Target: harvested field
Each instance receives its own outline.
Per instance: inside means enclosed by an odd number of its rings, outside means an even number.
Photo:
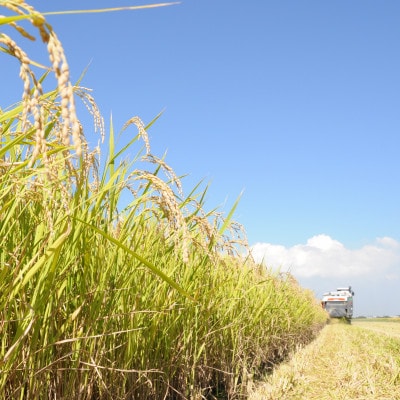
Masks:
[[[395,337],[400,338],[400,318],[374,318],[370,319],[357,319],[352,322],[355,326],[371,330],[375,332],[384,334]]]
[[[337,399],[348,400],[352,399],[363,400],[372,399],[387,400],[400,399],[400,325],[399,320],[378,320],[355,320],[352,325],[337,323],[327,325],[316,340],[311,344],[295,353],[290,361],[280,366],[258,386],[254,390],[249,398],[253,400],[282,399],[311,399],[326,400]]]

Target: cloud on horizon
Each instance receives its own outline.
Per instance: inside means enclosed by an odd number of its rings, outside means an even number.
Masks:
[[[288,247],[267,243],[257,243],[251,247],[251,253],[256,261],[269,267],[283,271],[290,271],[296,278],[329,277],[349,277],[383,276],[389,281],[400,280],[400,242],[388,237],[377,238],[374,242],[357,249],[348,249],[343,244],[327,235],[321,234],[308,239],[307,243]]]

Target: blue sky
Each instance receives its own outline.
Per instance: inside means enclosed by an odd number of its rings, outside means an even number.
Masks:
[[[227,213],[239,195],[243,192],[235,217],[245,228],[255,256],[269,265],[291,271],[303,286],[313,289],[317,296],[338,286],[352,285],[356,293],[355,315],[400,314],[400,191],[398,182],[400,170],[400,58],[398,49],[400,41],[400,2],[393,0],[380,1],[252,0],[185,0],[177,5],[155,9],[99,14],[51,16],[49,20],[63,44],[71,67],[73,81],[89,65],[83,85],[94,89],[93,94],[107,122],[111,114],[117,131],[131,116],[139,115],[146,124],[164,109],[163,115],[149,131],[153,153],[160,156],[167,152],[166,160],[179,175],[188,175],[182,182],[186,193],[201,180],[210,184],[206,208],[219,207]],[[147,4],[151,1],[59,0],[55,2],[31,1],[40,12]],[[19,98],[17,70],[1,55],[2,72],[10,76],[0,92],[0,108]],[[25,46],[32,59],[46,61],[45,47],[39,43]],[[94,145],[97,141],[88,118],[82,115],[88,137]]]

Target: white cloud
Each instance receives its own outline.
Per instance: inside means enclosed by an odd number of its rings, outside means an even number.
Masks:
[[[372,243],[357,249],[347,249],[343,244],[327,235],[321,234],[308,239],[307,244],[299,244],[292,247],[287,247],[266,243],[258,243],[251,247],[251,251],[256,261],[262,263],[268,267],[279,268],[284,271],[290,271],[294,276],[307,278],[314,277],[340,277],[373,276],[377,274],[391,280],[400,279],[400,242],[388,237],[378,238]]]

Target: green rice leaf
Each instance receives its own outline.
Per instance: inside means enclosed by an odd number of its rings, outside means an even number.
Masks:
[[[117,246],[122,249],[135,258],[148,268],[149,268],[152,273],[158,276],[172,287],[176,289],[180,293],[186,297],[193,300],[193,298],[176,282],[169,277],[159,269],[151,263],[134,251],[129,248],[121,242],[100,229],[76,217],[76,220],[84,224],[92,229]]]

